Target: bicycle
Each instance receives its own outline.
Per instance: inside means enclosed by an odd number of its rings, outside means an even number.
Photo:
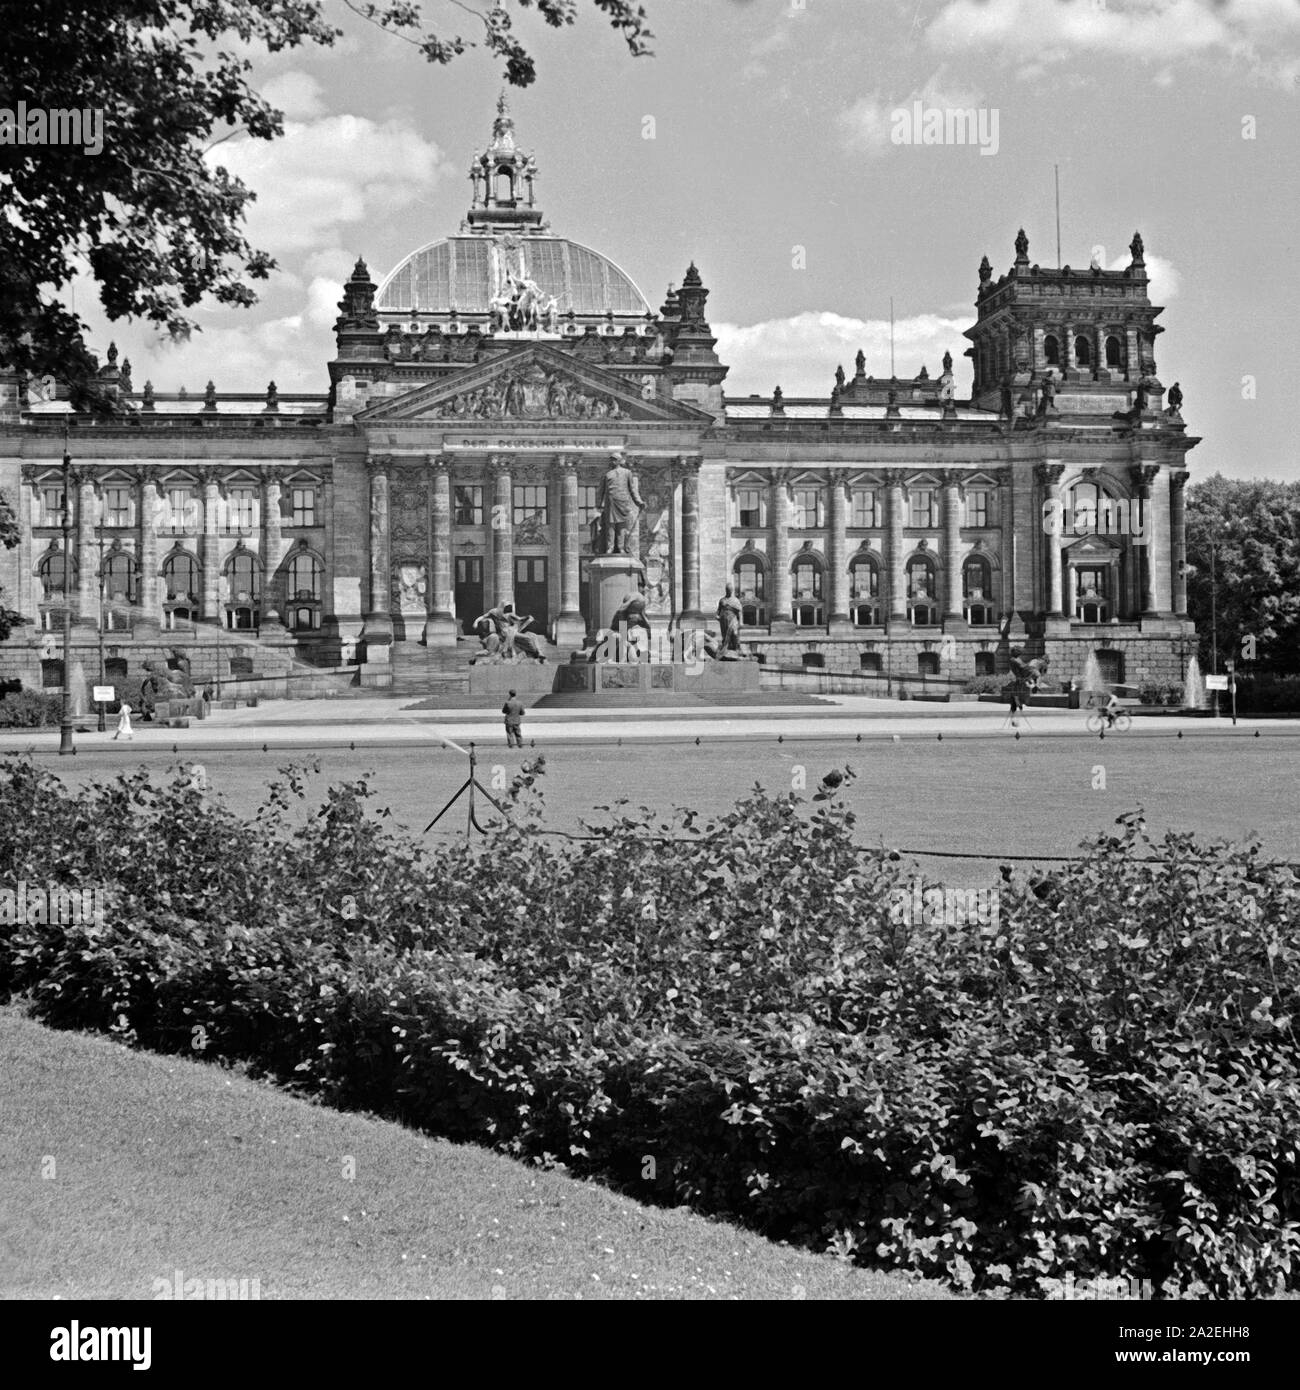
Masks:
[[[1126,732],[1131,728],[1132,720],[1131,716],[1127,711],[1119,710],[1112,716],[1108,716],[1105,710],[1096,710],[1088,716],[1086,726],[1089,732],[1095,734],[1114,731],[1120,733]]]

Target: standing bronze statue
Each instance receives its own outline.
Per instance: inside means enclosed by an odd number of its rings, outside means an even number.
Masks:
[[[599,498],[602,521],[601,554],[627,554],[629,534],[644,504],[638,490],[635,477],[627,466],[624,454],[620,451],[612,456],[608,470],[602,480]]]
[[[721,631],[721,639],[719,645],[719,654],[724,660],[730,655],[737,656],[741,653],[739,635],[743,617],[743,609],[740,600],[735,596],[733,583],[728,583],[717,607],[717,615]]]

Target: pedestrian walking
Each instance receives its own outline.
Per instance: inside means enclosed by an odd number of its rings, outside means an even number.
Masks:
[[[117,726],[113,736],[114,740],[120,739],[133,740],[133,733],[130,719],[131,709],[129,704],[123,702],[120,707]]]
[[[523,747],[521,730],[524,708],[517,698],[517,692],[512,688],[509,692],[508,699],[501,709],[505,719],[505,727],[508,747]]]

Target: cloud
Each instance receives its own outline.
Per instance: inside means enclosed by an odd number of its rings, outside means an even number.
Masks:
[[[261,94],[270,104],[283,111],[287,119],[294,120],[308,120],[324,115],[326,110],[320,82],[309,74],[298,70],[291,70],[272,77],[262,85]]]
[[[860,348],[866,355],[866,372],[879,378],[890,376],[890,326],[888,320],[861,320],[826,311],[809,311],[790,317],[770,320],[747,326],[719,323],[713,325],[719,357],[731,367],[726,387],[730,395],[758,393],[767,397],[778,383],[787,395],[829,398],[836,366],[842,364],[851,378],[855,354]],[[944,350],[953,354],[959,393],[968,387],[970,373],[963,355],[967,342],[962,335],[970,318],[950,318],[937,314],[921,314],[895,322],[895,365],[900,378],[913,378],[924,364],[933,378],[939,376]]]
[[[874,156],[883,153],[891,144],[892,113],[900,108],[910,110],[914,101],[920,100],[927,109],[964,110],[982,107],[984,95],[977,90],[952,85],[948,78],[946,65],[941,65],[922,85],[901,99],[886,100],[877,92],[862,96],[839,116],[840,129],[847,148]]]
[[[270,142],[249,140],[219,146],[208,156],[212,163],[222,165],[258,193],[246,217],[250,242],[276,256],[338,245],[342,227],[371,220],[386,220],[392,213],[426,196],[450,166],[438,147],[402,120],[379,123],[345,113],[303,122],[286,122],[284,137]]]
[[[1165,82],[1171,64],[1181,61],[1220,61],[1226,57],[1263,78],[1290,85],[1300,66],[1300,6],[1289,0],[1065,0],[950,0],[926,27],[926,43],[944,54],[968,54],[981,50],[1002,61],[1021,65],[1022,76],[1034,76],[1080,56],[1098,55],[1137,60],[1154,65]]]

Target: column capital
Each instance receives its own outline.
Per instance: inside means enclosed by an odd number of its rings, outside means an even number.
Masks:
[[[946,488],[960,489],[964,482],[967,475],[964,470],[950,469],[942,469],[939,474],[941,485]]]
[[[367,456],[365,463],[367,473],[370,477],[381,476],[387,476],[391,471],[393,464],[392,455],[372,454]]]
[[[577,455],[560,453],[555,456],[555,468],[558,473],[566,476],[572,474],[576,475],[579,461]]]
[[[23,482],[27,484],[34,485],[38,482],[40,470],[42,471],[37,465],[29,464],[23,464],[21,468],[21,477]]]
[[[1152,484],[1156,479],[1160,471],[1160,464],[1141,463],[1130,466],[1129,473],[1132,486],[1137,490],[1141,496],[1148,496]]]
[[[678,454],[672,461],[674,467],[680,471],[683,475],[689,472],[698,472],[703,462],[702,454]]]
[[[439,473],[449,473],[452,465],[453,459],[451,454],[447,452],[439,452],[426,455],[426,462],[429,469]]]
[[[1180,493],[1185,487],[1191,476],[1190,471],[1185,469],[1177,469],[1170,472],[1170,478],[1171,488]]]
[[[1050,489],[1057,488],[1065,472],[1065,466],[1062,462],[1040,462],[1035,467],[1035,476],[1039,482]]]
[[[488,473],[493,477],[508,476],[513,470],[516,463],[515,456],[510,454],[493,454],[488,457],[487,466]]]
[[[213,487],[220,491],[220,484],[221,480],[219,472],[215,467],[203,466],[194,470],[197,481],[203,488]]]
[[[260,480],[264,486],[277,485],[282,485],[287,477],[287,469],[279,465],[265,464],[258,469]]]

